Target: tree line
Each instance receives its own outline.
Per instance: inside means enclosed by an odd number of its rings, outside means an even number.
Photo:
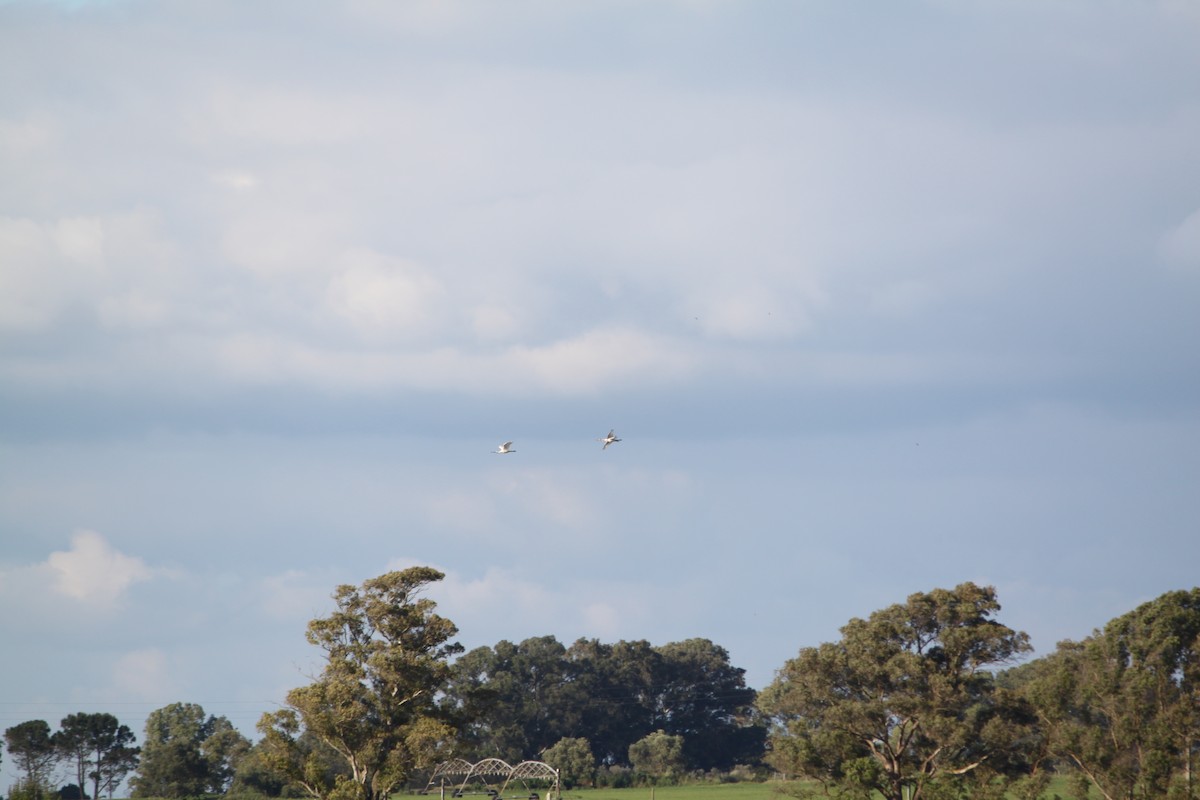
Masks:
[[[453,625],[422,592],[444,576],[432,568],[416,567],[336,589],[333,614],[310,621],[306,636],[324,655],[322,672],[309,684],[289,691],[284,707],[262,715],[254,744],[223,717],[208,716],[198,704],[176,703],[149,714],[142,744],[110,714],[72,714],[52,733],[44,720],[26,722],[4,731],[8,752],[22,775],[9,800],[79,800],[111,795],[128,776],[132,797],[308,797],[317,800],[381,800],[404,786],[418,786],[431,767],[450,758],[546,761],[558,769],[566,786],[658,781],[703,774],[775,775],[794,796],[935,800],[1043,797],[1052,774],[1066,774],[1077,798],[1195,800],[1200,794],[1194,772],[1200,747],[1200,589],[1170,592],[1123,615],[1080,642],[1065,641],[1049,656],[1028,661],[1029,637],[1000,623],[995,589],[968,583],[918,594],[842,627],[840,640],[799,650],[760,694],[749,688],[725,649],[704,638],[653,646],[646,641],[607,643],[585,638],[566,646],[549,635],[462,652]],[[73,783],[54,791],[64,768]]]

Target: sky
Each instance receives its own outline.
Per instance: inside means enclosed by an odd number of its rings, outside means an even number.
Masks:
[[[332,610],[333,589],[418,563],[447,574],[428,590],[467,648],[537,637],[716,641],[757,689],[802,648],[838,639],[841,625],[918,593],[970,581],[997,587],[1001,622],[1027,633],[1040,656],[1165,592],[1197,585],[1200,539],[1200,6],[1190,2],[727,2],[723,0],[450,2],[178,0],[53,3],[0,0],[0,643],[0,726],[107,710],[141,735],[148,712],[174,702],[196,702],[253,737],[255,722],[320,667],[304,626]],[[612,427],[623,441],[605,449],[596,441]],[[18,775],[5,757],[0,787]]]

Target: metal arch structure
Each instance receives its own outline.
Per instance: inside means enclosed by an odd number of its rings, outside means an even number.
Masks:
[[[437,787],[443,795],[445,788],[448,784],[455,787],[453,791],[457,792],[457,786],[471,771],[473,764],[461,758],[457,758],[441,763],[435,768],[425,788],[420,794],[428,794]]]
[[[463,797],[471,783],[477,781],[485,793],[495,800],[503,800],[513,781],[519,781],[524,788],[524,793],[512,797],[533,800],[541,800],[537,792],[529,787],[528,781],[545,781],[549,784],[546,800],[561,797],[558,771],[544,762],[538,761],[525,761],[513,766],[498,758],[488,758],[473,764],[462,759],[454,759],[440,764],[435,768],[425,789],[421,794],[429,794],[436,786],[444,798],[446,786],[452,786],[452,797]],[[489,784],[489,779],[503,779],[499,791]]]
[[[451,776],[455,777],[468,775],[474,765],[459,757],[449,761],[443,762],[437,766],[431,777],[431,783],[440,778]]]
[[[531,780],[543,780],[550,783],[550,787],[547,791],[547,798],[561,797],[558,771],[544,762],[538,761],[524,761],[513,767],[511,772],[501,791],[502,796],[505,792],[512,780],[519,780],[526,789],[525,793],[532,800],[537,800],[537,793],[530,789],[526,781]]]
[[[498,758],[488,758],[474,764],[466,776],[463,783],[464,788],[472,778],[478,777],[486,784],[486,778],[492,777],[508,779],[514,769],[506,762]]]

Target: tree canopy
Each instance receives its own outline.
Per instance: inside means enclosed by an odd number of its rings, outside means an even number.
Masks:
[[[1098,792],[1106,800],[1198,800],[1200,788],[1193,776],[1200,745],[1200,588],[1169,592],[1113,620],[1081,642],[1064,641],[1052,655],[997,671],[1030,651],[1027,636],[996,621],[1000,606],[993,588],[968,583],[918,594],[843,626],[839,641],[802,648],[758,697],[723,647],[700,637],[655,647],[648,642],[580,639],[567,647],[550,635],[477,648],[458,658],[457,630],[422,593],[442,573],[420,566],[336,589],[334,613],[310,621],[306,637],[325,654],[323,668],[313,682],[287,693],[287,707],[263,715],[254,747],[223,717],[208,716],[198,704],[175,703],[150,713],[140,752],[129,729],[110,714],[77,713],[66,716],[55,733],[40,719],[5,729],[7,751],[22,776],[10,792],[13,800],[44,800],[55,793],[56,765],[67,762],[73,782],[57,791],[63,799],[112,794],[131,770],[133,797],[187,798],[231,792],[273,797],[305,795],[322,800],[383,800],[419,768],[456,757],[543,760],[561,770],[563,786],[629,781],[632,772],[652,781],[764,762],[788,776],[810,779],[796,792],[891,800],[1039,799],[1052,771],[1068,774],[1076,797]]]
[[[745,686],[744,671],[731,665],[728,652],[707,639],[693,639],[656,648],[644,640],[604,643],[594,639],[579,639],[568,648],[549,636],[476,648],[456,661],[442,702],[457,720],[467,756],[513,759],[532,758],[562,739],[585,738],[601,763],[628,765],[630,745],[657,730],[682,737],[685,767],[698,770],[726,769],[735,764],[758,760],[765,732],[754,720],[755,691]]]
[[[226,791],[231,780],[238,760],[251,745],[224,716],[207,716],[200,705],[192,703],[175,703],[151,712],[147,719],[139,770],[131,781],[132,797],[185,798]]]
[[[24,774],[23,782],[26,794],[36,798],[42,797],[49,785],[52,770],[60,757],[60,753],[54,742],[49,724],[42,720],[31,720],[6,729],[4,733],[7,748],[16,765]]]
[[[950,784],[974,783],[980,797],[993,776],[1015,772],[1022,727],[1031,721],[1019,702],[996,686],[988,668],[1000,665],[1029,650],[1028,637],[991,619],[1000,608],[993,589],[964,583],[952,590],[940,589],[911,595],[906,602],[877,611],[866,620],[854,619],[841,629],[842,640],[800,650],[759,698],[761,707],[774,723],[768,760],[782,772],[814,779],[865,798],[874,790],[890,800],[919,800]]]
[[[1200,746],[1200,589],[1170,592],[1114,620],[1082,642],[1063,641],[1053,655],[1014,670],[1008,677],[1023,689],[1038,713],[1050,753],[1074,768],[1107,800],[1135,800],[1165,797],[1195,798],[1199,791],[1194,774],[1196,753]]]
[[[443,574],[429,567],[415,567],[366,580],[361,587],[342,585],[334,592],[335,613],[309,622],[307,640],[324,651],[326,664],[315,682],[288,692],[286,709],[264,715],[258,726],[263,735],[263,754],[269,764],[310,795],[367,800],[385,798],[417,767],[435,760],[454,733],[442,718],[434,698],[451,673],[448,659],[462,648],[450,639],[458,633],[452,622],[434,613],[435,604],[420,594],[428,584],[443,579]],[[339,756],[348,770],[333,774],[321,768],[319,750],[301,746],[301,731],[309,733]]]
[[[140,749],[132,746],[136,736],[127,726],[120,724],[116,717],[107,713],[76,713],[67,716],[60,722],[60,730],[55,736],[56,745],[63,757],[73,765],[78,787],[85,787],[89,779],[92,784],[92,799],[98,800],[102,791],[110,794],[138,764]]]

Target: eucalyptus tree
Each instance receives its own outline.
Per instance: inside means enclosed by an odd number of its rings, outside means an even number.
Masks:
[[[1200,587],[1189,591],[1172,591],[1113,620],[1082,642],[1062,642],[1055,653],[1019,670],[1020,684],[1041,718],[1051,753],[1073,767],[1105,798],[1127,800],[1164,797],[1193,799],[1200,795],[1200,782],[1195,778],[1196,754],[1200,748]]]
[[[866,620],[853,619],[841,629],[841,641],[802,649],[797,657],[788,661],[759,699],[760,706],[774,724],[767,761],[785,773],[816,780],[853,796],[866,797],[874,790],[888,800],[919,800],[939,794],[969,791],[974,798],[997,792],[1005,777],[1021,772],[1034,718],[1011,693],[997,687],[989,670],[1030,650],[1027,636],[992,619],[1000,609],[994,589],[965,582],[954,589],[912,594],[906,602],[877,611]]]
[[[434,613],[435,603],[421,595],[426,586],[445,577],[430,567],[415,567],[366,580],[361,587],[342,585],[333,593],[336,609],[331,615],[310,621],[307,640],[324,651],[325,667],[313,683],[288,692],[286,709],[264,715],[257,726],[263,734],[263,754],[273,768],[310,796],[368,800],[386,798],[414,769],[436,759],[453,734],[434,701],[450,674],[448,659],[462,648],[451,640],[458,630],[449,620]],[[301,737],[305,731],[336,753],[347,769],[345,773],[331,775],[321,766],[319,752],[302,746]]]

